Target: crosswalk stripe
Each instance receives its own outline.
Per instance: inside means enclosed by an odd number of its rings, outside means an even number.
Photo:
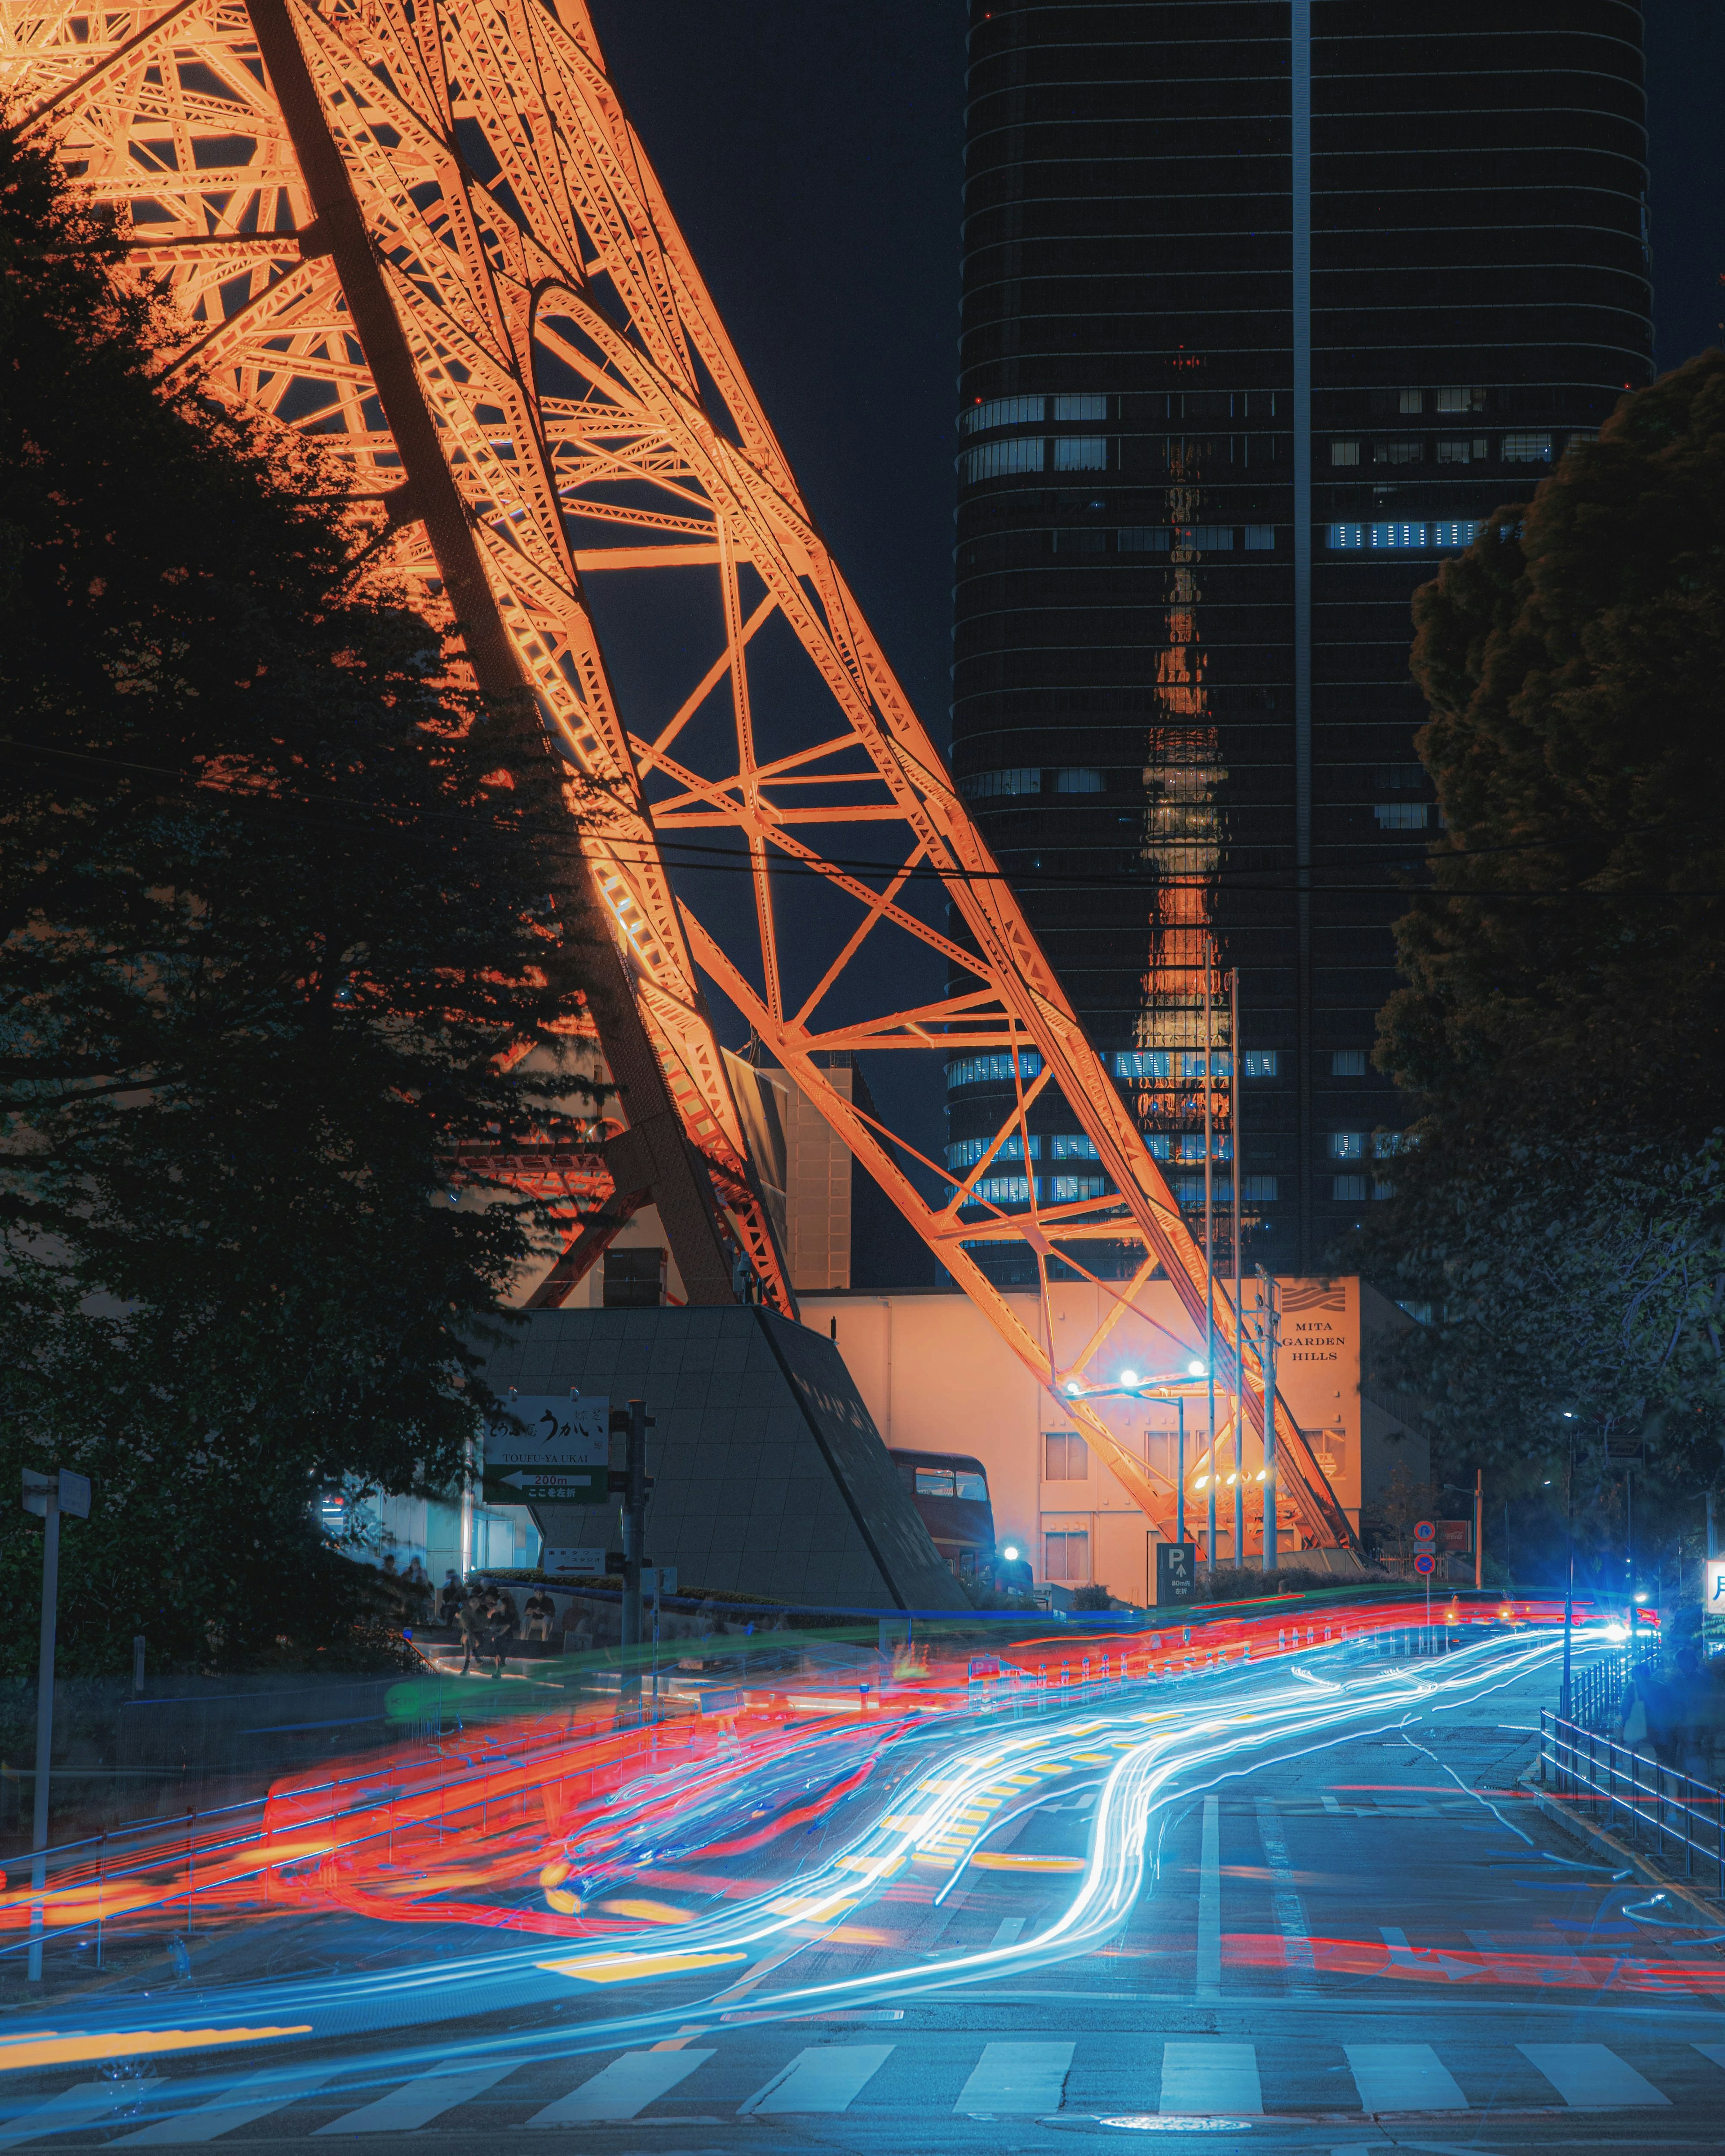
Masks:
[[[738,2115],[844,2112],[891,2055],[896,2046],[889,2045],[806,2047],[776,2076],[739,2107]]]
[[[1069,2042],[1000,2041],[985,2045],[979,2063],[972,2072],[953,2107],[956,2112],[1034,2113],[1057,2111],[1076,2046]]]
[[[1009,1945],[1016,1942],[1024,1926],[1025,1919],[1021,1917],[1009,1917],[1000,1921],[990,1943],[991,1946],[996,1948]]]
[[[527,2127],[552,2127],[574,2123],[627,2121],[634,2118],[646,2105],[660,2097],[715,2055],[712,2050],[689,2050],[678,2052],[638,2051],[624,2054],[575,2089],[524,2122]]]
[[[317,2128],[319,2133],[330,2134],[414,2130],[454,2107],[471,2100],[516,2070],[518,2061],[509,2061],[436,2070],[415,2077],[375,2100]]]
[[[1170,2041],[1164,2046],[1159,2109],[1163,2113],[1234,2112],[1262,2114],[1261,2087],[1255,2046],[1246,2043],[1204,2039]]]
[[[1604,2044],[1558,2044],[1520,2043],[1517,2047],[1553,2085],[1567,2104],[1594,2107],[1647,2105],[1668,2106],[1671,2100]]]
[[[338,2069],[333,2064],[300,2070],[270,2069],[243,2077],[212,2100],[171,2118],[159,2118],[137,2131],[118,2137],[116,2145],[181,2145],[208,2141],[284,2108],[331,2079]]]
[[[1373,2113],[1470,2108],[1466,2097],[1430,2046],[1419,2044],[1348,2044],[1343,2046],[1364,2111]]]
[[[0,2126],[0,2147],[9,2146],[45,2134],[93,2122],[162,2087],[161,2076],[123,2081],[105,2080],[78,2083]]]

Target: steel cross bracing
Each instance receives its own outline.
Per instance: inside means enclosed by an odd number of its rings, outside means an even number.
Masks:
[[[223,398],[317,435],[378,517],[381,560],[454,611],[483,688],[526,683],[567,765],[585,870],[558,898],[600,907],[691,1156],[769,1299],[794,1311],[703,996],[702,974],[732,1002],[1045,1386],[1082,1378],[1159,1270],[1202,1337],[1206,1268],[1180,1212],[820,537],[607,74],[580,0],[552,14],[539,0],[174,0],[168,6],[0,0],[0,70],[93,191],[130,216],[135,262],[168,290],[192,330],[182,359]],[[1009,1054],[1014,1098],[992,1144],[961,1182],[842,1096],[824,1059],[834,1051]],[[1023,1212],[983,1202],[977,1187],[1004,1157],[1029,1161],[1028,1110],[1055,1088],[1095,1145],[1101,1194],[1046,1204],[1031,1173]],[[598,604],[634,588],[711,663],[667,692],[660,646],[625,724],[586,587]],[[1134,1247],[1132,1277],[1099,1282],[1106,1317],[1066,1366],[1051,1362],[1050,1260],[1090,1277],[1086,1245]],[[544,1165],[614,1215],[676,1170],[660,1132],[634,1154]],[[1276,1404],[1286,1505],[1311,1540],[1345,1543],[1349,1530],[1284,1403]],[[1063,1408],[1153,1520],[1171,1520],[1173,1491],[1117,1440],[1097,1408],[1063,1398]],[[1033,1251],[1044,1306],[1039,1339],[972,1255],[991,1241]],[[665,860],[705,844],[747,903],[679,901]],[[614,1076],[624,1019],[589,991]],[[1233,1367],[1234,1312],[1218,1283],[1219,1373]],[[693,1229],[661,1204],[685,1279]],[[901,1008],[873,983],[916,983]],[[1262,1399],[1248,1343],[1243,1389]],[[653,1086],[637,1068],[630,1116]]]

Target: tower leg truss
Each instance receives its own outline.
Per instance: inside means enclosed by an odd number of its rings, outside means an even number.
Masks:
[[[0,72],[87,186],[128,218],[135,265],[167,290],[193,331],[182,358],[218,396],[317,437],[377,519],[379,560],[454,616],[480,685],[499,706],[506,782],[567,803],[567,832],[544,840],[547,869],[629,1127],[593,1160],[551,1167],[589,1194],[551,1296],[642,1202],[657,1204],[693,1301],[729,1300],[740,1251],[768,1300],[793,1315],[792,1287],[755,1177],[706,999],[708,983],[741,1014],[1153,1521],[1171,1522],[1174,1496],[1086,1402],[1066,1398],[1160,1274],[1204,1337],[1207,1268],[1180,1211],[820,536],[610,81],[579,0],[0,0]],[[983,1157],[958,1178],[845,1098],[829,1075],[835,1051],[1004,1055],[1014,1098]],[[1023,1212],[983,1203],[978,1186],[1001,1159],[1029,1160],[1029,1112],[1052,1089],[1094,1143],[1103,1194],[1045,1205],[1030,1174]],[[1311,1543],[1347,1543],[1350,1531],[1284,1402],[1275,1409],[1283,1504]],[[1105,1317],[1062,1368],[1053,1362],[1050,1276],[1096,1279]],[[1039,1339],[978,1260],[991,1243],[1033,1253],[1044,1312]],[[1219,1376],[1235,1366],[1235,1314],[1220,1283],[1214,1290]],[[1137,1250],[1130,1278],[1104,1281],[1086,1252],[1101,1244]],[[1261,1385],[1248,1342],[1241,1390],[1261,1413]],[[898,1008],[878,983],[912,983]]]

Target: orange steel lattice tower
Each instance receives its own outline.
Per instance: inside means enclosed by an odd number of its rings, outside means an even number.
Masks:
[[[656,1203],[692,1301],[730,1300],[741,1250],[764,1297],[795,1310],[703,994],[702,975],[734,1005],[1043,1385],[1082,1383],[1153,1276],[1165,1271],[1198,1337],[1205,1327],[1204,1256],[823,542],[613,87],[580,0],[0,0],[0,75],[91,191],[127,218],[136,267],[160,282],[189,326],[180,367],[270,422],[316,434],[377,521],[379,562],[454,616],[480,688],[497,701],[501,775],[554,773],[572,814],[552,894],[591,956],[583,984],[629,1126],[592,1159],[544,1164],[598,1207],[555,1275],[554,1301],[634,1203]],[[845,1097],[829,1075],[834,1050],[1004,1056],[1013,1106],[976,1166],[960,1180]],[[1060,1368],[971,1255],[1002,1240],[1034,1252],[1048,1341],[1050,1265],[1087,1277],[1086,1243],[1136,1248],[1131,1277],[1098,1282],[1103,1320]],[[1095,1143],[1106,1194],[1074,1202],[1004,1213],[975,1188],[1001,1158],[1029,1158],[1027,1111],[1054,1087]],[[687,680],[631,697],[627,724],[594,619],[638,588],[653,617],[692,625],[656,639],[658,660],[701,636]],[[1312,1543],[1347,1543],[1350,1530],[1283,1403],[1276,1403],[1285,1506]],[[1174,1494],[1081,1399],[1064,1408],[1153,1521],[1172,1522]],[[665,861],[676,852],[726,870],[749,903],[713,910],[674,894]],[[947,982],[897,1009],[867,984],[933,966]],[[1219,1373],[1231,1367],[1235,1317],[1220,1284],[1214,1290]],[[898,942],[905,966],[882,967],[880,946]]]

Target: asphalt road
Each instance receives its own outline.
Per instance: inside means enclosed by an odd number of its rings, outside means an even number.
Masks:
[[[757,2150],[1019,2152],[1142,2138],[1214,2150],[1632,2150],[1725,2148],[1725,1958],[1623,1915],[1649,1912],[1647,1887],[1593,1869],[1517,1786],[1557,1680],[1552,1666],[1438,1714],[1414,1707],[1372,1730],[1270,1762],[1238,1761],[1155,1812],[1127,1919],[1065,1958],[966,1969],[973,1958],[1048,1934],[1098,1869],[1104,1765],[1050,1780],[988,1835],[996,1868],[967,1867],[947,1888],[902,1874],[856,1910],[729,1971],[690,1973],[653,1987],[583,1981],[552,1997],[493,1957],[435,2022],[402,2034],[303,2040],[281,2063],[182,2056],[8,2076],[0,2093],[0,2147],[224,2144],[405,2142],[459,2156],[545,2134],[599,2156],[754,2156]],[[793,2013],[762,2002],[839,1986],[837,2005]],[[1234,1680],[1210,1681],[1219,1706]]]

